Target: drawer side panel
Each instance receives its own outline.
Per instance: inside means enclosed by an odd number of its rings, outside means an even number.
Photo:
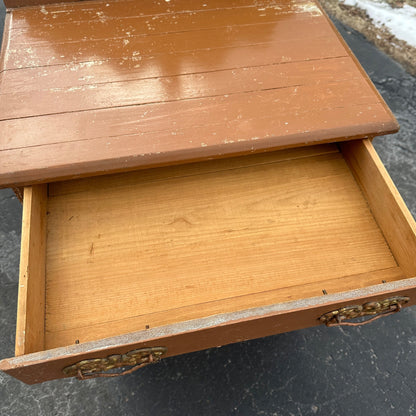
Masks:
[[[24,189],[20,270],[15,351],[16,357],[31,352],[44,350],[45,312],[45,265],[46,243],[46,227],[47,185],[32,186]]]
[[[367,199],[371,210],[389,245],[391,250],[407,278],[416,276],[416,223],[389,175],[372,145],[370,140],[359,141],[342,143],[340,145],[344,156]]]

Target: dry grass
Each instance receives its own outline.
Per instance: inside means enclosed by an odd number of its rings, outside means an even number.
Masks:
[[[343,23],[360,32],[370,41],[405,67],[407,71],[416,76],[416,49],[405,42],[393,36],[387,28],[375,26],[365,10],[359,8],[354,6],[349,6],[341,3],[337,0],[320,0],[321,4],[329,15],[334,17]],[[416,8],[416,0],[385,0],[393,7],[401,7],[406,3]]]

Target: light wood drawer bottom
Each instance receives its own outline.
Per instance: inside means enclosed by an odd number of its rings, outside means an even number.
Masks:
[[[144,347],[166,346],[168,356],[319,324],[321,315],[339,307],[397,295],[408,296],[412,305],[416,297],[416,232],[415,223],[368,140],[330,144],[220,160],[41,185],[25,188],[20,281],[16,344],[16,358],[5,360],[0,365],[3,370],[30,384],[65,376],[62,368],[87,358],[100,358]]]

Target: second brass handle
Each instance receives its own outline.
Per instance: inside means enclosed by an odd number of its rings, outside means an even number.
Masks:
[[[326,313],[318,319],[328,327],[335,326],[362,326],[374,321],[382,317],[390,315],[399,312],[404,304],[409,302],[410,298],[406,296],[398,296],[396,297],[388,298],[381,301],[368,302],[362,305],[351,305]],[[363,317],[365,316],[371,316],[371,318],[361,322],[349,322],[347,321],[356,318]]]

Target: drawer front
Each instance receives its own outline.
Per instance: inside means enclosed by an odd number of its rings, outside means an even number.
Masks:
[[[127,360],[123,362],[121,356],[143,349],[147,351],[153,348],[156,353],[155,362],[162,358],[188,353],[209,348],[323,324],[320,319],[323,315],[350,305],[362,305],[370,302],[379,301],[397,296],[410,298],[403,306],[409,306],[416,303],[416,278],[393,283],[388,283],[336,295],[328,295],[317,298],[249,310],[237,313],[220,315],[174,325],[142,331],[97,341],[30,354],[4,360],[0,364],[1,370],[28,384],[33,384],[55,379],[81,375],[71,369],[79,364],[85,378],[106,372],[107,369],[114,368],[109,362],[114,355],[120,363],[132,368],[148,360],[132,362]],[[85,361],[90,361],[92,366],[85,366]],[[103,363],[101,368],[97,361]]]

